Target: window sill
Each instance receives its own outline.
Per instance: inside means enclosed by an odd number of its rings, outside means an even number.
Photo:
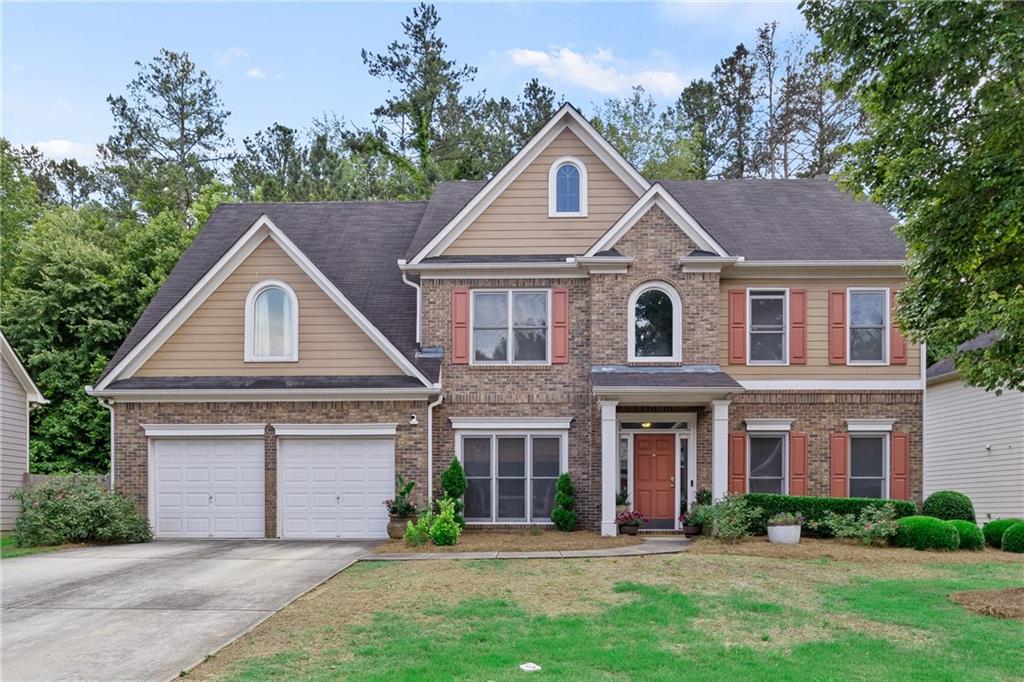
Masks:
[[[550,363],[524,364],[471,364],[468,365],[471,370],[549,370],[554,366]]]
[[[265,358],[261,357],[258,358],[254,357],[246,357],[243,362],[250,363],[293,363],[298,362],[298,357],[269,357]]]

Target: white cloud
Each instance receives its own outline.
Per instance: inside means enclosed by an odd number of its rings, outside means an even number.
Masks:
[[[231,47],[224,50],[215,50],[214,55],[218,65],[225,66],[237,60],[248,58],[249,54],[246,49],[238,47]]]
[[[52,139],[32,143],[33,146],[37,147],[45,156],[60,160],[69,158],[73,158],[84,164],[90,164],[95,161],[96,151],[95,146],[64,139]]]
[[[73,109],[70,103],[66,99],[62,97],[56,98],[56,103],[59,110],[64,113],[72,113]]]
[[[609,49],[599,48],[589,56],[565,47],[554,47],[548,51],[519,48],[507,51],[513,63],[518,66],[535,70],[550,80],[560,81],[606,95],[614,96],[626,94],[634,85],[641,85],[654,96],[675,97],[685,85],[683,77],[675,70],[644,68],[623,69],[616,65],[619,61]]]
[[[246,78],[261,80],[279,80],[283,78],[283,76],[279,74],[274,75],[268,74],[265,70],[254,67],[247,70],[244,74]]]

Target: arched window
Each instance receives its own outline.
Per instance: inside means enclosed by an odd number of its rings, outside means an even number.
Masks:
[[[549,172],[549,217],[585,217],[587,213],[587,175],[586,168],[582,162],[572,157],[563,157],[553,163]]]
[[[628,359],[632,362],[681,361],[682,335],[681,301],[675,289],[667,284],[659,282],[651,282],[643,285],[634,291],[629,302],[629,344]]]
[[[298,303],[294,292],[287,284],[277,281],[265,281],[252,288],[246,300],[245,323],[245,360],[250,362],[293,361],[298,360]]]

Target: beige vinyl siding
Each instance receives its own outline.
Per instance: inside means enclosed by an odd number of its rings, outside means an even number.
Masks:
[[[636,200],[637,196],[573,133],[567,129],[560,133],[484,212],[444,251],[444,255],[481,255],[582,254],[599,239]],[[571,156],[580,160],[586,167],[588,178],[588,216],[579,218],[549,218],[548,181],[551,164],[563,156]]]
[[[403,373],[370,338],[268,237],[137,371],[135,376],[181,376],[340,375],[394,375]],[[282,280],[294,289],[299,305],[299,350],[297,362],[244,362],[244,325],[246,297],[253,286],[267,279]]]
[[[923,491],[925,496],[937,490],[958,490],[972,499],[979,522],[985,522],[990,518],[1011,517],[1024,518],[1024,393],[1009,390],[998,396],[981,388],[966,386],[960,378],[929,384],[926,394],[924,421],[925,438]]]
[[[908,362],[904,365],[874,366],[854,365],[830,365],[828,361],[828,293],[830,289],[845,289],[849,287],[888,287],[894,292],[903,286],[903,280],[897,278],[844,280],[822,279],[722,279],[719,300],[719,358],[724,370],[736,379],[766,379],[773,378],[797,380],[806,379],[855,378],[878,379],[920,379],[920,345],[907,341]],[[728,294],[730,290],[747,288],[768,289],[803,289],[807,291],[807,332],[808,356],[806,365],[777,366],[767,365],[750,366],[729,364],[728,345]]]
[[[10,498],[11,493],[22,486],[28,466],[28,429],[27,394],[4,358],[0,358],[0,498],[0,530],[10,530],[21,507],[18,502]]]

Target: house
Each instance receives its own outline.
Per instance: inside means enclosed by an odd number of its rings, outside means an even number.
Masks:
[[[29,411],[32,404],[47,402],[0,330],[0,530],[11,530],[20,510],[20,503],[11,497],[12,493],[23,486],[29,463]]]
[[[926,496],[938,490],[953,489],[968,495],[973,502],[978,520],[982,522],[997,518],[1024,518],[1024,393],[1012,390],[997,393],[965,384],[954,366],[954,357],[948,357],[928,367],[924,421],[925,448],[924,453],[923,491]],[[958,348],[958,354],[986,348],[998,340],[998,333],[990,332],[965,343]]]
[[[745,491],[921,499],[921,353],[890,323],[894,294],[903,284],[904,245],[892,233],[893,220],[882,208],[841,193],[827,179],[652,182],[638,173],[572,106],[566,105],[490,181],[440,183],[429,201],[226,205],[217,207],[90,392],[112,407],[114,485],[146,508],[158,536],[382,537],[395,473],[417,481],[421,499],[438,495],[440,472],[457,456],[469,479],[464,512],[471,525],[548,524],[556,476],[572,474],[582,525],[615,535],[615,493],[626,488],[633,508],[650,516],[652,527],[672,528],[702,488],[718,497]]]

